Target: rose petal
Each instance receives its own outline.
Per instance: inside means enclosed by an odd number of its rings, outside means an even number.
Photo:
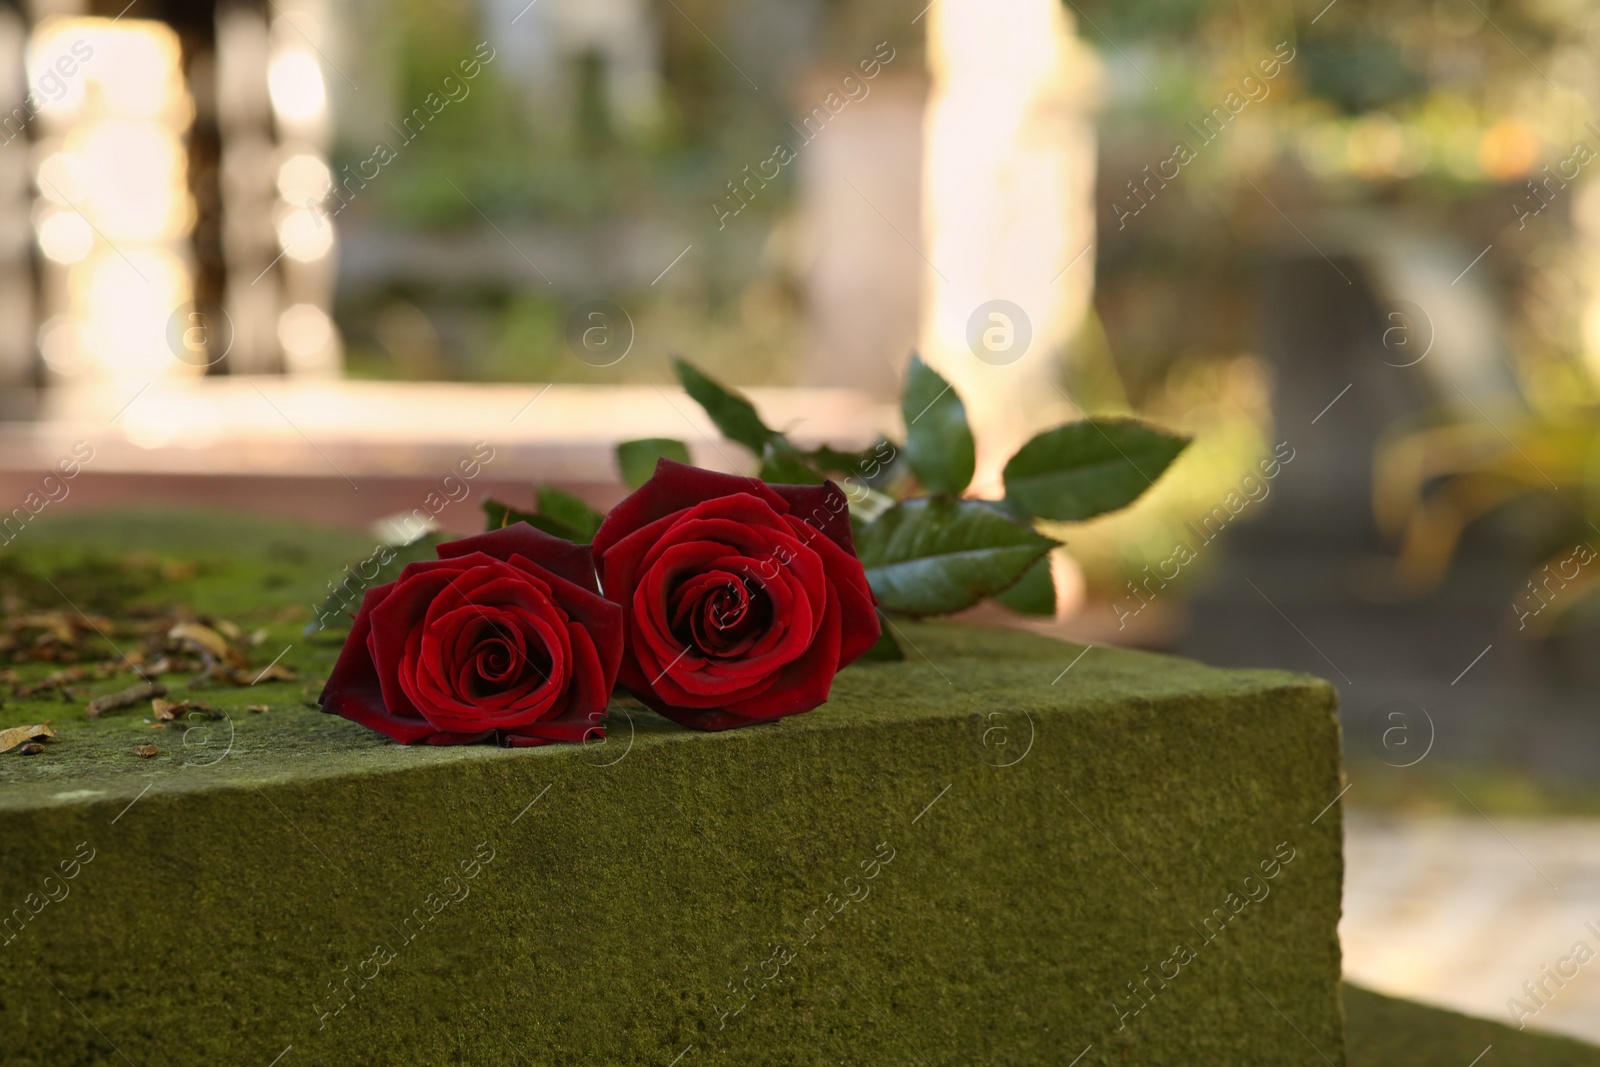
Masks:
[[[597,558],[602,557],[622,538],[693,503],[738,495],[749,495],[767,503],[772,510],[781,514],[789,509],[781,496],[758,479],[710,471],[662,458],[649,481],[612,509],[596,534],[591,548]]]
[[[744,699],[711,709],[698,709],[670,704],[652,695],[637,694],[641,701],[672,720],[697,729],[717,731],[755,724],[813,710],[826,701],[838,668],[839,611],[831,606],[825,613],[821,630],[805,656],[772,675],[763,690]]]
[[[853,534],[849,518],[848,499],[842,490],[831,480],[820,486],[778,485],[771,488],[790,505],[786,518],[805,523],[809,528],[819,531],[835,544],[853,556]]]
[[[441,652],[440,634],[446,637],[458,626],[470,624],[483,610],[479,605],[470,603],[442,615],[432,616],[426,624],[417,628],[408,641],[408,662],[418,664],[414,674],[400,679],[418,712],[441,729],[465,730],[475,728],[513,729],[543,717],[561,696],[567,681],[570,657],[565,618],[556,617],[554,606],[546,604],[546,612],[508,608],[501,616],[523,630],[530,644],[543,644],[552,664],[543,678],[495,697],[476,697],[452,691],[449,677],[440,675],[439,665],[445,662]],[[451,591],[447,590],[439,601],[446,602]]]
[[[589,548],[543,532],[524,522],[518,522],[496,530],[440,544],[435,550],[440,559],[448,559],[476,552],[511,563],[514,556],[520,556],[529,562],[591,592],[599,591],[593,559]]]
[[[826,699],[836,670],[875,644],[880,634],[875,603],[854,551],[845,496],[836,485],[767,487],[749,479],[700,470],[662,460],[652,480],[612,511],[593,543],[606,597],[625,607],[626,646],[617,680],[650,706],[684,724],[704,729],[723,729],[810,710]]]
[[[861,563],[852,551],[848,551],[829,540],[818,539],[807,545],[817,553],[830,583],[840,600],[841,614],[841,639],[840,668],[849,665],[877,643],[882,633],[875,598],[872,594]]]
[[[341,716],[406,745],[440,738],[432,743],[465,743],[481,739],[485,734],[442,734],[422,718],[391,712],[385,702],[377,671],[369,647],[372,609],[387,597],[394,582],[370,589],[364,597],[349,635],[318,700],[324,712]]]

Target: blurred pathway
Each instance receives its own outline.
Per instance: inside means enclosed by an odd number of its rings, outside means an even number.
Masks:
[[[1532,821],[1498,817],[1418,816],[1392,817],[1355,810],[1346,813],[1346,874],[1341,932],[1346,977],[1369,988],[1516,1025],[1507,999],[1515,997],[1537,1013],[1522,1017],[1528,1029],[1543,1029],[1600,1042],[1600,820],[1570,819]],[[1539,999],[1532,999],[1522,985],[1532,982]]]

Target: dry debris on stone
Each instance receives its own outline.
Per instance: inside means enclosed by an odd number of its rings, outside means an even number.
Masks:
[[[33,724],[0,730],[0,754],[20,745],[26,749],[30,743],[43,739],[56,740],[56,735],[49,724]]]
[[[189,686],[248,686],[259,681],[296,681],[294,669],[276,660],[252,667],[250,651],[264,645],[270,633],[264,626],[250,631],[229,619],[200,614],[184,604],[153,605],[141,599],[160,592],[166,583],[192,578],[200,571],[194,562],[161,560],[147,553],[134,553],[118,558],[92,558],[46,575],[18,559],[0,560],[0,682],[17,698],[38,698],[56,694],[69,703],[84,703],[94,683],[122,677],[132,682],[157,684],[164,674],[189,674]],[[130,699],[131,687],[87,701],[89,717],[165,694],[155,691]],[[33,664],[55,665],[44,677],[24,677],[11,667]]]
[[[167,691],[165,686],[160,683],[147,681],[137,683],[122,690],[95,698],[86,704],[85,713],[88,718],[97,718],[106,712],[133,706],[156,697],[164,696]]]

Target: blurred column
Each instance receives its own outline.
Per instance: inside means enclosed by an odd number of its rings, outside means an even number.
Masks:
[[[31,140],[23,120],[27,119],[24,53],[26,30],[22,14],[15,5],[0,5],[0,119],[5,120],[0,131],[0,389],[35,385],[38,373],[35,343],[35,290],[31,263],[32,247],[28,151]],[[0,415],[9,416],[14,413],[6,408]]]
[[[904,366],[917,341],[921,273],[926,267],[914,242],[919,232],[923,149],[922,127],[928,84],[921,74],[886,69],[870,82],[856,77],[854,86],[870,90],[859,102],[851,103],[815,134],[798,125],[790,142],[798,153],[800,210],[804,225],[805,295],[811,347],[803,371],[803,384],[857,388],[883,400],[897,400]],[[839,78],[817,75],[799,95],[801,123],[813,120],[812,104],[839,90]]]
[[[276,197],[271,105],[268,90],[269,33],[265,9],[254,3],[229,3],[217,9],[216,113],[222,139],[220,172],[223,207],[223,244],[227,279],[224,306],[232,326],[233,342],[228,364],[231,371],[243,374],[271,372],[281,368],[275,326],[279,309],[278,278],[272,266],[281,253],[271,219]]]
[[[627,136],[638,135],[653,129],[660,119],[661,44],[655,6],[642,0],[543,0],[533,5],[524,0],[480,0],[482,31],[503,57],[499,72],[523,90],[530,105],[542,110],[545,121],[568,122],[576,119],[572,101],[577,64],[586,57],[595,64],[596,84],[606,125]]]
[[[933,84],[925,124],[921,245],[926,257],[920,348],[925,359],[947,377],[964,398],[980,448],[974,490],[985,496],[999,494],[1003,461],[1032,434],[1073,413],[1060,391],[1062,349],[1085,318],[1093,282],[1095,135],[1093,117],[1100,69],[1094,54],[1078,40],[1060,0],[1009,0],[1001,5],[974,0],[937,0],[928,11],[929,63]]]
[[[331,212],[366,186],[360,165],[332,175],[326,162],[333,129],[323,59],[331,45],[326,5],[320,0],[273,0],[270,28],[269,92],[279,137],[275,173],[279,199],[272,212],[283,254],[278,263],[283,304],[275,327],[286,374],[302,376],[337,376],[342,370],[343,347],[331,315],[336,269],[336,235]]]
[[[333,215],[342,199],[352,198],[366,183],[359,174],[334,175],[326,161],[332,127],[322,56],[329,26],[323,4],[310,0],[230,4],[218,10],[217,114],[223,134],[223,192],[228,278],[226,308],[235,333],[231,369],[236,373],[282,372],[310,376],[338,375],[342,365],[342,343],[330,315],[336,267]]]

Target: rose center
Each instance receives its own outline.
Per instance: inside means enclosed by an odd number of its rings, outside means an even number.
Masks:
[[[509,628],[497,623],[490,623],[479,637],[472,650],[470,660],[473,668],[466,683],[474,695],[481,696],[505,688],[530,675],[538,679],[548,679],[551,667],[551,656],[540,642],[529,648]]]
[[[707,655],[720,658],[740,655],[750,647],[771,624],[770,601],[759,580],[719,572],[699,576],[679,586],[673,611],[674,634],[679,640]]]

